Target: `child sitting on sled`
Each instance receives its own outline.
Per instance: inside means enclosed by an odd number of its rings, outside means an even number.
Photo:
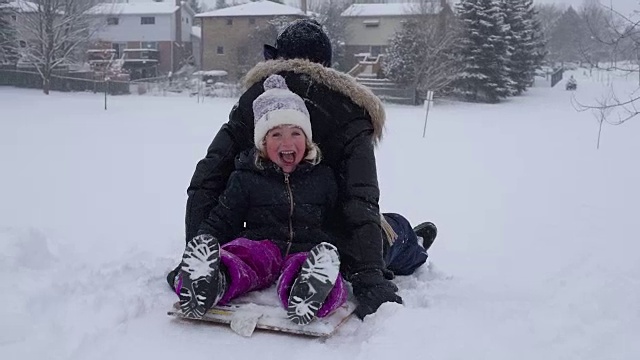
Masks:
[[[340,262],[335,239],[323,228],[337,198],[337,184],[331,169],[320,164],[321,154],[312,140],[312,130],[308,112],[303,100],[288,89],[284,77],[273,75],[264,82],[265,92],[253,102],[255,118],[255,148],[240,154],[236,161],[235,168],[219,201],[199,230],[198,235],[186,244],[180,270],[174,286],[179,297],[182,312],[188,317],[201,318],[208,309],[218,304],[222,305],[248,292],[263,289],[277,283],[277,294],[290,320],[297,324],[307,324],[316,317],[324,317],[344,304],[348,295],[343,278],[339,273]]]

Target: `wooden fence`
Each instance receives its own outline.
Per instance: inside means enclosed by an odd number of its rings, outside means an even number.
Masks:
[[[50,90],[68,92],[84,92],[105,93],[105,89],[108,94],[115,95],[130,94],[129,81],[112,81],[96,80],[92,78],[93,73],[85,73],[59,72],[52,75],[50,85]],[[41,75],[38,72],[6,69],[0,69],[0,86],[12,86],[24,88],[29,88],[42,89],[43,83]]]

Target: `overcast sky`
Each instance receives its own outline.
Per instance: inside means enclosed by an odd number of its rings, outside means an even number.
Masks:
[[[626,15],[630,13],[635,10],[640,10],[640,0],[599,0],[602,5],[610,6]],[[553,3],[566,6],[571,5],[577,9],[580,7],[584,0],[534,0],[534,3]]]
[[[640,11],[640,0],[598,0],[603,4],[608,6],[610,5],[615,9],[627,15],[636,10]],[[578,9],[584,0],[534,0],[534,3],[553,3],[566,6],[571,5]],[[213,8],[215,7],[215,0],[200,0],[201,2],[206,4]],[[300,0],[285,0],[285,3],[295,6],[299,6]],[[407,0],[393,0],[389,2],[407,2]],[[449,2],[457,3],[460,0],[453,0]],[[308,0],[309,3],[318,0]],[[231,4],[232,0],[226,0]]]

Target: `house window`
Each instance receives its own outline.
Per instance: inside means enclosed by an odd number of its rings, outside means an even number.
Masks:
[[[144,25],[150,25],[155,24],[155,17],[141,17],[141,24]]]
[[[237,51],[238,64],[241,65],[246,65],[248,62],[250,53],[247,47],[245,46],[241,46],[239,47],[238,47],[236,51]]]
[[[224,54],[224,47],[222,46],[217,46],[217,54],[221,55]]]
[[[366,28],[371,28],[378,27],[380,22],[378,19],[372,19],[368,20],[364,20],[363,23]]]
[[[107,25],[118,25],[119,23],[119,18],[115,17],[108,17],[107,20]]]
[[[141,42],[141,48],[146,49],[153,49],[157,50],[158,48],[158,43],[156,42]]]
[[[256,21],[255,22],[255,18],[250,18],[249,20],[249,24],[251,25],[255,25]]]
[[[228,26],[232,26],[233,24],[233,19],[226,19],[226,23]]]
[[[189,18],[185,18],[187,24],[189,24]]]

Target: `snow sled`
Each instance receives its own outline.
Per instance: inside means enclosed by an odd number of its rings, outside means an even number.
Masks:
[[[577,89],[577,84],[578,83],[569,81],[570,82],[567,82],[565,87],[567,91],[568,90],[572,91]]]
[[[220,324],[228,324],[234,332],[245,337],[250,337],[256,329],[314,337],[329,337],[335,333],[338,328],[350,318],[356,307],[353,302],[350,301],[325,318],[317,318],[307,325],[298,325],[288,320],[286,310],[277,305],[247,302],[243,303],[233,303],[222,306],[217,306],[209,310],[202,319],[193,319],[185,317],[181,311],[178,303],[174,304],[172,310],[168,311],[168,315],[191,321],[201,321]]]

